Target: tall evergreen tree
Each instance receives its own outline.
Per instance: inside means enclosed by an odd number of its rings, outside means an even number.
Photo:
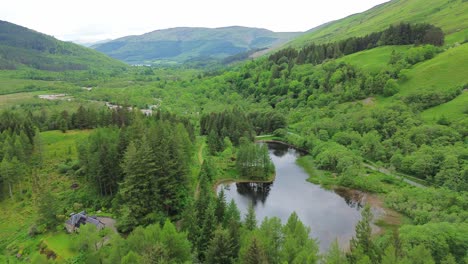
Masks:
[[[253,237],[249,245],[245,254],[242,258],[242,263],[247,264],[264,264],[268,263],[267,261],[266,254],[260,243],[256,237]]]
[[[255,211],[252,203],[250,203],[247,214],[246,214],[244,223],[247,230],[252,230],[256,229],[257,225],[257,223]]]
[[[225,226],[226,226],[225,222],[226,204],[224,191],[225,190],[221,189],[216,200],[215,215],[218,224]]]
[[[352,238],[350,248],[351,246],[351,251],[349,255],[351,263],[356,263],[358,258],[355,256],[362,254],[369,257],[371,261],[376,263],[380,261],[378,252],[376,247],[371,239],[371,235],[372,231],[370,224],[373,218],[373,216],[369,205],[366,205],[361,213],[361,220],[357,223],[356,228],[356,236]]]
[[[233,254],[234,249],[233,242],[227,231],[219,228],[214,232],[214,236],[209,245],[207,249],[206,258],[205,263],[210,264],[229,264],[234,263]]]
[[[154,191],[154,186],[152,182],[152,178],[156,172],[156,166],[151,154],[151,150],[144,137],[140,145],[137,150],[135,143],[131,142],[126,151],[122,167],[125,177],[120,186],[119,193],[119,200],[123,203],[120,212],[122,218],[120,228],[124,231],[128,231],[132,229],[136,226],[145,223],[145,218],[148,214],[158,210],[157,203],[158,199],[157,195]]]
[[[346,255],[341,251],[337,240],[335,240],[330,246],[329,250],[328,251],[324,257],[324,263],[327,264],[346,264],[347,262]]]

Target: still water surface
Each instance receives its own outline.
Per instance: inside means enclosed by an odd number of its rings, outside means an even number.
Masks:
[[[259,224],[266,217],[279,217],[285,223],[292,212],[296,212],[303,223],[311,227],[311,236],[318,239],[321,251],[327,250],[331,242],[337,239],[342,247],[346,247],[348,242],[354,234],[354,228],[360,217],[361,203],[348,195],[346,191],[333,191],[324,189],[317,185],[307,182],[308,175],[303,168],[296,164],[296,159],[302,155],[299,151],[285,145],[276,143],[268,143],[270,156],[275,166],[276,172],[276,177],[273,183],[228,183],[218,186],[218,193],[223,187],[228,203],[232,198],[236,203],[244,216],[250,203],[254,206]]]

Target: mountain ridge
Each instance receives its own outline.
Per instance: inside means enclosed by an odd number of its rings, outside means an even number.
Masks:
[[[198,27],[177,27],[173,28],[156,30],[139,35],[134,35],[122,37],[103,44],[95,45],[91,47],[112,57],[119,59],[128,63],[155,63],[163,61],[168,62],[182,63],[191,60],[204,59],[208,58],[220,60],[232,56],[261,49],[267,49],[286,42],[303,32],[274,32],[267,29],[236,26],[229,26],[227,27],[214,28]]]
[[[92,49],[86,48],[74,43],[61,41],[53,37],[31,29],[9,22],[0,20],[0,69],[15,69],[24,67],[50,71],[83,70],[88,70],[107,69],[112,70],[126,68],[124,64]]]

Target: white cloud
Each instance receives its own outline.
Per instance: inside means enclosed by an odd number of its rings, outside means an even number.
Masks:
[[[360,0],[356,1],[344,0],[293,0],[283,1],[249,0],[224,1],[220,0],[134,0],[130,1],[114,0],[84,0],[76,1],[50,0],[17,0],[3,2],[0,11],[0,19],[9,21],[56,37],[63,40],[91,40],[115,38],[127,35],[141,34],[152,30],[183,26],[196,27],[218,27],[235,25],[266,28],[275,31],[304,31],[329,21],[341,18],[354,13],[361,12],[387,0]]]

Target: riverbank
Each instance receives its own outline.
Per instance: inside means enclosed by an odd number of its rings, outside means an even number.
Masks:
[[[385,206],[383,193],[393,189],[398,188],[406,184],[414,185],[400,178],[378,171],[374,171],[370,167],[368,171],[363,171],[364,175],[355,177],[353,182],[348,186],[342,184],[343,182],[350,183],[347,181],[341,181],[339,175],[332,172],[318,169],[311,155],[303,155],[295,161],[309,176],[307,181],[342,195],[346,199],[351,199],[358,203],[367,204],[372,208],[375,217],[373,223],[373,235],[378,235],[383,233],[388,229],[394,229],[401,225],[403,220],[403,215],[392,209]],[[305,154],[309,152],[300,149],[291,144],[277,140],[258,140],[258,142],[270,142],[277,143],[299,150]]]

